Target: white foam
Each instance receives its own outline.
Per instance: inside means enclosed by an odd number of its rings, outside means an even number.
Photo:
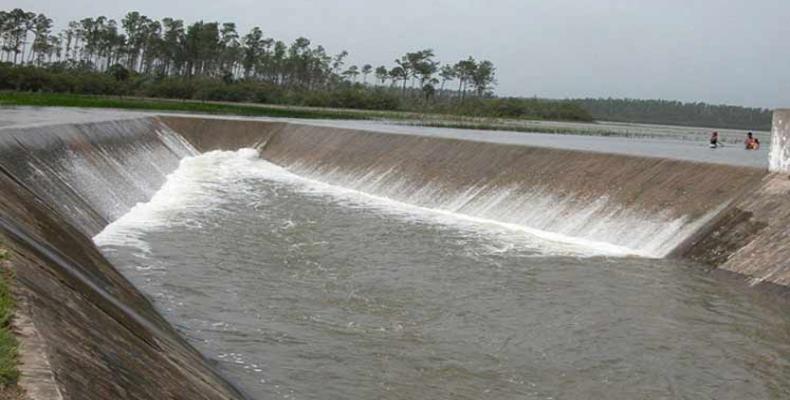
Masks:
[[[139,235],[149,229],[176,223],[184,225],[199,222],[183,218],[182,211],[214,209],[227,198],[221,192],[254,190],[249,179],[260,179],[283,183],[303,193],[332,197],[350,206],[372,208],[401,217],[496,233],[498,238],[521,241],[548,254],[557,254],[662,257],[710,217],[691,222],[683,218],[672,219],[665,216],[642,217],[633,211],[611,206],[605,197],[581,206],[571,199],[561,199],[539,190],[524,193],[518,188],[489,188],[484,185],[465,189],[461,194],[437,186],[409,187],[410,183],[399,179],[392,170],[375,175],[369,171],[359,177],[350,177],[337,170],[322,173],[333,181],[348,181],[349,187],[329,184],[320,180],[298,175],[260,158],[255,149],[242,149],[234,152],[216,151],[183,159],[176,171],[169,175],[163,187],[146,203],[137,204],[131,211],[107,227],[93,239],[99,246],[116,245],[134,246],[149,251]],[[407,193],[406,201],[394,200],[387,193]],[[432,207],[424,206],[426,198],[431,200]],[[492,248],[496,253],[509,246]]]
[[[249,171],[246,161],[251,157],[257,158],[257,152],[247,149],[238,153],[224,152],[213,152],[195,156],[186,157],[181,160],[177,169],[166,177],[164,185],[146,203],[138,203],[125,214],[110,224],[93,238],[95,243],[100,246],[120,245],[137,247],[146,252],[149,250],[147,244],[140,239],[140,234],[149,229],[177,223],[184,225],[199,224],[199,221],[183,220],[178,218],[179,212],[213,207],[224,199],[216,194],[223,184],[231,184]]]
[[[342,188],[352,189],[375,197],[455,216],[455,218],[518,229],[544,239],[587,246],[606,254],[629,254],[658,258],[666,256],[684,240],[719,211],[720,207],[693,221],[685,216],[673,216],[669,211],[661,213],[648,213],[636,207],[626,207],[605,197],[590,199],[579,198],[573,192],[559,195],[550,187],[503,187],[497,182],[482,181],[473,187],[459,188],[449,185],[440,177],[419,184],[398,174],[391,168],[377,172],[375,168],[356,171],[343,170],[329,165],[298,160],[285,167],[289,170],[321,182],[328,182]]]

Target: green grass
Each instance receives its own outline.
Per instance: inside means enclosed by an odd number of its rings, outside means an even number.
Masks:
[[[3,387],[15,384],[19,377],[19,372],[17,368],[18,362],[18,343],[15,336],[11,331],[10,326],[14,311],[14,301],[11,293],[10,286],[11,273],[4,265],[0,274],[0,387]],[[8,257],[8,252],[0,247],[0,262],[5,261]]]
[[[367,115],[362,113],[337,110],[294,108],[259,105],[190,101],[176,101],[166,100],[65,94],[19,92],[7,92],[0,92],[0,106],[80,107],[87,108],[106,108],[140,110],[183,112],[228,115],[318,119],[370,119]]]

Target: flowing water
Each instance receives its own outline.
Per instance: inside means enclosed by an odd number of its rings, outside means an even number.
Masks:
[[[210,359],[254,398],[335,399],[516,399],[790,398],[790,316],[787,305],[678,261],[633,257],[629,248],[566,237],[517,225],[413,206],[296,176],[258,157],[254,150],[212,152],[185,159],[148,203],[138,205],[93,238],[108,258],[154,301],[157,307]]]

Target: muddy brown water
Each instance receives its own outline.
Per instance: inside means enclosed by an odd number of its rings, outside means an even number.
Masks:
[[[787,398],[790,394],[790,321],[787,304],[767,298],[743,285],[711,275],[700,267],[678,261],[600,255],[600,249],[537,237],[494,221],[481,221],[414,207],[301,178],[246,153],[207,153],[183,164],[149,203],[138,206],[94,238],[104,254],[153,301],[166,318],[226,374],[254,398],[325,399],[538,399]]]

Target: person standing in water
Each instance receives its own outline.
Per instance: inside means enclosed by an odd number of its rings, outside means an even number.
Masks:
[[[745,149],[748,150],[758,150],[760,145],[759,140],[755,138],[754,137],[751,131],[747,134],[747,138],[745,142]]]
[[[710,147],[712,148],[716,148],[718,147],[718,143],[719,135],[717,131],[715,131],[711,134],[710,141]]]

